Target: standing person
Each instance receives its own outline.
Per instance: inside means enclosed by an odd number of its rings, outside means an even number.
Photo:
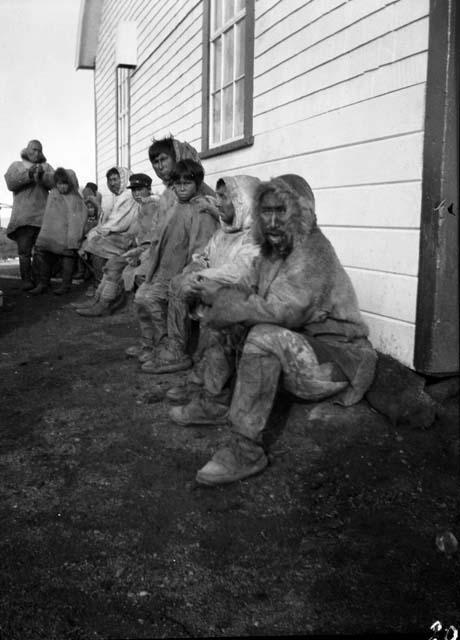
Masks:
[[[31,140],[21,154],[21,160],[12,163],[5,174],[5,178],[8,189],[13,192],[13,205],[11,218],[7,228],[7,236],[17,243],[21,278],[23,291],[27,291],[34,288],[31,259],[33,250],[42,222],[49,190],[54,186],[53,179],[54,170],[47,162],[42,150],[42,144],[37,140]]]
[[[149,252],[145,280],[137,290],[134,301],[141,334],[141,347],[147,354],[147,361],[141,366],[145,372],[155,373],[149,366],[148,358],[167,335],[168,290],[171,278],[180,273],[191,260],[193,253],[202,249],[216,229],[215,206],[214,200],[199,194],[204,176],[203,166],[192,160],[183,160],[176,163],[174,171],[170,177],[177,197],[165,213],[155,234]],[[138,355],[138,348],[134,347],[127,351],[128,355]]]
[[[129,248],[131,241],[130,228],[135,218],[137,211],[137,204],[127,188],[131,172],[127,169],[122,167],[112,167],[106,174],[108,188],[110,193],[103,196],[102,201],[102,214],[98,223],[89,233],[81,248],[81,254],[90,254],[91,262],[97,284],[101,282],[103,275],[103,268],[108,259],[113,256],[119,256]]]
[[[138,206],[137,216],[130,230],[131,238],[131,248],[119,256],[115,255],[109,258],[104,267],[104,274],[95,296],[94,303],[82,304],[76,308],[76,312],[81,316],[96,317],[111,314],[123,304],[125,297],[125,290],[123,272],[131,266],[134,278],[135,265],[140,262],[139,258],[148,248],[151,242],[153,229],[156,224],[156,216],[158,212],[158,199],[151,196],[151,186],[152,180],[148,175],[140,173],[130,175],[130,185],[126,188],[131,190],[133,198]]]
[[[261,247],[261,256],[255,259],[251,269],[237,286],[220,288],[210,281],[199,282],[201,299],[210,306],[204,320],[216,329],[243,323],[249,330],[244,345],[229,413],[232,430],[232,439],[229,446],[219,449],[213,457],[197,474],[197,482],[209,485],[228,483],[251,476],[263,470],[268,463],[264,448],[263,435],[280,382],[291,393],[303,399],[317,401],[331,397],[338,403],[348,406],[355,404],[362,398],[373,380],[377,355],[367,338],[368,330],[359,310],[357,299],[351,282],[332,246],[316,224],[314,195],[304,179],[296,175],[284,175],[261,184],[257,195],[254,222],[254,237]]]
[[[78,182],[74,170],[59,168],[54,173],[55,188],[50,191],[43,219],[43,223],[36,242],[36,253],[39,284],[29,292],[34,295],[45,293],[49,287],[53,265],[60,259],[62,264],[62,282],[60,287],[54,290],[55,295],[62,295],[70,290],[77,257],[77,250],[81,242],[88,213],[78,189]]]

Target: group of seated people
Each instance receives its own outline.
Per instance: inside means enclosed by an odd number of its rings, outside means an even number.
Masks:
[[[53,261],[49,254],[62,256],[63,289],[71,282],[69,251],[78,252],[95,274],[97,287],[90,301],[73,303],[80,316],[94,317],[111,313],[123,304],[126,291],[134,290],[134,306],[139,326],[139,342],[127,349],[126,354],[139,361],[142,372],[158,375],[187,370],[183,385],[170,387],[165,396],[174,404],[169,411],[171,421],[182,426],[231,424],[231,438],[195,476],[199,484],[216,485],[249,477],[262,471],[268,464],[264,436],[276,393],[281,388],[298,398],[316,402],[328,398],[347,407],[360,401],[373,380],[377,356],[367,337],[368,331],[360,312],[353,287],[332,246],[316,223],[314,194],[305,179],[289,173],[264,182],[249,175],[221,176],[214,191],[204,183],[204,170],[195,148],[171,137],[153,141],[148,152],[152,168],[165,187],[160,197],[151,196],[151,177],[115,166],[107,172],[107,184],[112,196],[107,203],[102,200],[102,217],[84,236],[85,215],[79,215],[78,198],[82,207],[90,201],[79,196],[74,173],[60,168],[47,181],[51,189],[35,251],[48,266]],[[57,223],[60,197],[69,198],[66,211],[72,211],[64,226],[67,243],[55,244],[52,230]],[[49,266],[40,271],[39,289],[49,287]],[[41,182],[48,175],[44,167]],[[79,242],[68,242],[79,235]]]

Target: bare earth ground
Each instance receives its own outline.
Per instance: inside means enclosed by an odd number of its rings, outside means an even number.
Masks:
[[[181,428],[168,421],[167,403],[148,396],[152,383],[175,378],[142,374],[137,363],[124,357],[124,350],[138,333],[130,306],[109,318],[81,318],[66,305],[84,292],[82,284],[62,298],[49,294],[36,299],[19,292],[19,280],[0,278],[0,287],[15,308],[0,314],[0,464],[2,480],[0,510],[0,636],[8,640],[183,637],[263,635],[355,634],[381,632],[421,632],[427,639],[434,620],[459,628],[459,553],[443,554],[435,544],[436,535],[448,530],[460,538],[458,503],[458,397],[445,402],[441,416],[430,429],[394,428],[365,402],[346,410],[327,403],[290,405],[283,397],[278,402],[269,436],[272,463],[264,473],[247,481],[213,489],[197,486],[193,477],[225,435],[225,428]]]

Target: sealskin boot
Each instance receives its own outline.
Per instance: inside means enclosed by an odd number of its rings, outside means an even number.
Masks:
[[[197,472],[196,479],[197,483],[213,486],[234,482],[254,475],[262,471],[268,464],[268,460],[262,447],[249,439],[237,436],[231,443],[230,446],[219,449],[205,466]]]
[[[220,425],[227,424],[228,406],[208,398],[201,394],[192,399],[188,404],[180,406],[172,407],[169,412],[169,417],[177,424],[183,426],[206,425]]]
[[[38,285],[28,291],[32,295],[39,295],[43,294],[47,292],[49,288],[48,285],[45,284],[41,282]]]
[[[101,300],[100,300],[93,304],[88,307],[81,307],[76,309],[76,313],[82,316],[91,317],[99,317],[111,315],[110,304]]]

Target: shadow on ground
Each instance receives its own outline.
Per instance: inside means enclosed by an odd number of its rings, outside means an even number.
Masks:
[[[67,304],[82,294],[82,286],[63,298],[50,295],[35,299],[20,293],[17,280],[0,279],[0,285],[14,309],[0,313],[1,339],[0,469],[2,475],[0,513],[0,635],[11,640],[83,638],[130,638],[402,632],[421,631],[428,639],[433,621],[458,626],[458,553],[448,556],[435,546],[436,535],[448,529],[459,537],[457,494],[457,441],[458,399],[445,401],[442,414],[430,429],[394,427],[365,402],[346,410],[330,404],[297,404],[282,396],[277,403],[268,439],[271,443],[270,466],[260,477],[220,488],[202,488],[194,482],[195,473],[225,436],[225,428],[180,428],[169,422],[166,402],[146,403],[152,383],[176,381],[180,374],[159,377],[142,374],[137,364],[123,355],[138,331],[130,307],[109,318],[81,318]]]

